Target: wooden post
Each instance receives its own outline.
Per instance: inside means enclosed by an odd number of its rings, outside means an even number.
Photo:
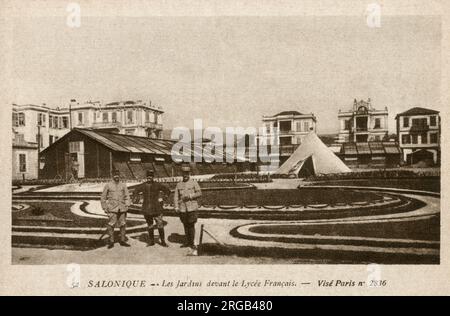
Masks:
[[[112,153],[111,149],[109,152],[110,168],[110,175],[112,175],[113,169]]]
[[[204,224],[201,224],[200,236],[199,241],[199,245],[201,245],[203,240]]]
[[[96,164],[97,174],[97,178],[100,178],[100,172],[99,161],[100,163],[99,156],[99,150],[98,143],[96,143]]]

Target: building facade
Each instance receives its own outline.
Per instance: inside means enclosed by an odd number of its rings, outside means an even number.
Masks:
[[[45,105],[19,105],[13,104],[12,111],[12,124],[14,132],[23,135],[24,141],[37,144],[39,150],[46,148],[69,131],[69,111],[66,109],[52,109]]]
[[[98,102],[88,102],[80,103],[72,99],[69,105],[63,108],[51,108],[45,105],[21,105],[13,104],[12,112],[13,128],[14,131],[23,135],[26,142],[37,142],[39,150],[43,150],[70,131],[74,127],[96,129],[131,135],[155,138],[162,138],[162,116],[163,112],[161,107],[152,106],[151,102],[135,101],[114,102],[105,104]]]
[[[162,138],[162,132],[163,128],[162,115],[164,113],[160,107],[153,106],[151,102],[147,103],[141,100],[135,101],[125,101],[102,104],[98,102],[77,103],[76,100],[71,100],[70,109],[72,116],[72,127],[81,128],[90,128],[130,135],[154,138]]]
[[[157,139],[132,135],[113,133],[101,130],[75,128],[41,152],[41,158],[42,168],[39,175],[43,179],[58,179],[69,181],[76,179],[109,179],[114,170],[118,170],[123,179],[146,179],[146,170],[153,170],[156,177],[178,177],[182,175],[182,161],[173,161],[172,150],[176,141],[164,139]],[[244,163],[238,162],[232,164],[230,163],[213,162],[214,155],[206,153],[201,147],[196,149],[191,143],[188,150],[182,152],[186,157],[190,157],[192,171],[194,175],[229,173],[241,170],[245,167]],[[203,153],[201,162],[193,162],[194,151],[200,149]]]
[[[433,164],[438,164],[440,161],[440,119],[439,112],[434,110],[418,107],[414,107],[404,112],[397,114],[396,119],[398,137],[402,154],[403,161],[409,164],[414,164],[420,161],[426,161]]]
[[[373,108],[370,97],[367,101],[362,100],[358,101],[355,99],[351,110],[345,111],[339,110],[338,118],[340,126],[338,142],[340,143],[355,142],[359,142],[382,141],[388,133],[388,111],[386,106],[384,110],[378,110]]]
[[[266,130],[266,135],[264,135],[265,141],[268,145],[278,144],[279,146],[280,164],[284,163],[301,143],[303,138],[311,131],[316,131],[316,118],[313,113],[307,114],[303,114],[297,111],[284,111],[272,116],[263,116],[263,123]]]
[[[23,180],[38,179],[38,147],[37,143],[33,143],[25,141],[22,134],[13,133],[12,150],[12,180]]]

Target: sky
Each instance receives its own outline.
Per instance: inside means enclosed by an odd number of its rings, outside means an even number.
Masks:
[[[262,126],[262,115],[272,115],[285,110],[316,114],[318,134],[338,132],[337,111],[351,109],[354,100],[371,98],[374,108],[389,109],[389,130],[395,131],[394,115],[415,106],[419,106],[440,110],[441,26],[439,17],[399,16],[383,17],[380,29],[368,27],[364,16],[280,17],[82,17],[80,28],[69,28],[64,17],[15,18],[12,36],[12,60],[9,76],[11,103],[23,104],[27,103],[66,106],[71,98],[83,101],[151,100],[164,108],[164,129],[182,126],[192,128],[194,119],[203,119],[203,126],[234,127]]]

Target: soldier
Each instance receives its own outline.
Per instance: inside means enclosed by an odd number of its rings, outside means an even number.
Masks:
[[[126,247],[131,247],[126,241],[126,216],[128,208],[131,204],[129,193],[125,183],[120,182],[120,173],[116,170],[113,174],[113,180],[105,185],[101,198],[101,205],[103,210],[105,211],[109,218],[107,226],[107,231],[109,236],[108,249],[114,248],[114,228],[117,224],[120,228],[120,245]]]
[[[174,203],[175,211],[180,215],[180,219],[184,226],[186,241],[181,247],[190,247],[192,251],[191,255],[197,255],[197,251],[194,240],[195,240],[195,224],[197,221],[197,212],[199,205],[197,200],[201,197],[201,190],[197,182],[190,178],[190,166],[182,166],[183,177],[183,181],[177,184],[174,195]]]
[[[153,170],[148,170],[146,175],[147,177],[147,181],[136,188],[134,192],[136,194],[143,193],[143,202],[141,211],[147,223],[149,237],[148,246],[152,246],[155,245],[154,232],[154,226],[158,229],[160,240],[160,244],[164,247],[168,247],[165,241],[165,237],[163,215],[163,201],[159,194],[162,192],[168,196],[170,192],[169,188],[164,185],[154,181],[154,174]]]

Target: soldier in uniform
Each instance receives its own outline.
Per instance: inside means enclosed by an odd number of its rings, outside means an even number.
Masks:
[[[190,166],[182,166],[183,180],[177,184],[174,195],[174,204],[175,210],[179,215],[185,231],[186,241],[181,247],[190,247],[192,251],[191,255],[197,255],[197,250],[195,244],[195,225],[197,221],[197,211],[199,207],[198,200],[201,196],[201,190],[199,185],[197,182],[190,178]]]
[[[165,241],[165,237],[163,215],[163,200],[160,196],[160,191],[169,196],[170,192],[169,188],[162,184],[154,181],[154,174],[153,170],[148,170],[146,175],[147,177],[147,181],[137,187],[134,192],[136,194],[143,193],[143,202],[141,211],[147,223],[149,237],[148,246],[155,246],[154,231],[155,226],[158,230],[160,239],[160,244],[165,247],[168,247]]]
[[[101,208],[105,211],[109,218],[107,226],[107,231],[109,236],[108,249],[114,248],[114,228],[117,224],[120,228],[120,245],[126,247],[131,247],[126,241],[126,217],[128,208],[131,204],[130,196],[126,184],[121,182],[119,173],[116,169],[113,174],[113,180],[105,185],[101,198]]]

